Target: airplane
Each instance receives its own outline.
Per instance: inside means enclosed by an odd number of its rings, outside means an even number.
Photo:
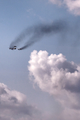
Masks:
[[[10,47],[9,49],[14,50],[16,49],[16,46],[12,46],[14,47]]]
[[[17,49],[20,50],[22,50],[22,48]]]

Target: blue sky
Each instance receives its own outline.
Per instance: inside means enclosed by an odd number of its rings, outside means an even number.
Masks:
[[[24,0],[0,0],[0,40],[1,38],[0,45],[0,82],[1,109],[5,112],[7,111],[7,116],[3,114],[3,112],[0,113],[0,120],[16,120],[20,119],[21,120],[50,120],[54,119],[57,120],[75,119],[77,114],[77,120],[80,118],[80,110],[79,103],[80,95],[78,87],[79,87],[80,79],[79,74],[80,76],[80,55],[79,57],[80,51],[79,35],[80,25],[79,21],[80,19],[80,1],[78,0],[73,1],[65,0],[29,0],[30,1]],[[67,32],[53,34],[48,36],[46,35],[29,47],[23,50],[10,50],[9,47],[12,41],[14,41],[22,32],[24,30],[29,27],[43,24],[44,25],[48,25],[61,20],[66,21],[66,25],[68,28]],[[29,38],[27,36],[21,43],[18,47],[22,47]],[[51,72],[49,77],[48,74],[49,70]],[[71,100],[73,100],[73,104],[71,104]],[[72,75],[71,70],[74,71]],[[64,78],[64,85],[62,81]],[[71,62],[70,61],[74,61],[74,64]],[[54,86],[58,86],[55,89]],[[48,61],[49,59],[53,62]],[[43,69],[45,65],[45,70]],[[64,74],[66,76],[63,76],[63,72]],[[6,92],[1,92],[4,90]],[[62,86],[65,86],[63,89]],[[16,111],[18,114],[17,116]],[[74,116],[71,115],[74,114]],[[52,53],[52,58],[51,56]],[[55,80],[55,85],[54,83]],[[5,102],[4,100],[5,97]],[[18,108],[17,106],[18,103]],[[64,117],[67,116],[69,117]]]

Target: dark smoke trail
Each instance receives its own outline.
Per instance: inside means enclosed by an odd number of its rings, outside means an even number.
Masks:
[[[31,27],[23,31],[17,39],[11,43],[10,47],[12,47],[17,44],[18,46],[19,42],[23,41],[21,40],[25,40],[23,39],[28,35],[32,35],[30,39],[26,42],[24,46],[18,49],[19,50],[25,49],[26,48],[30,46],[36,42],[40,40],[40,38],[44,36],[45,35],[49,35],[53,33],[58,33],[64,31],[66,27],[66,25],[64,21],[58,21],[56,22],[52,23],[54,24],[44,25],[42,24],[37,26]]]

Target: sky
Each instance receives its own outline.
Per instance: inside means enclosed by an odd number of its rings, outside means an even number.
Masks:
[[[78,0],[72,1],[74,0],[15,0],[0,0],[0,58],[0,120],[76,120],[74,119],[80,120],[80,32],[79,34],[80,28],[80,1]],[[8,49],[14,46],[18,46],[16,50]],[[22,48],[19,50],[17,49]]]

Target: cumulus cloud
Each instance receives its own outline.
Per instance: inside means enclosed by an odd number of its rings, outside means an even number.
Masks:
[[[37,51],[33,51],[31,54],[30,60],[29,63],[30,64],[29,69],[30,73],[34,76],[35,79],[34,82],[38,83],[39,87],[45,91],[50,90],[48,92],[52,94],[56,94],[57,90],[64,90],[64,89],[69,91],[72,92],[80,92],[80,91],[79,87],[80,88],[79,84],[80,80],[80,66],[77,65],[73,62],[68,62],[65,57],[61,54],[58,55],[54,54],[55,55],[51,54],[49,57],[48,54],[46,51],[39,51],[37,54]]]
[[[36,113],[36,117],[38,113],[39,115],[39,110],[34,106],[33,105],[29,105],[27,102],[26,96],[23,94],[19,92],[14,90],[10,90],[5,84],[1,83],[0,84],[0,120],[19,120],[17,119],[24,120],[22,119],[27,120],[27,119],[29,120],[33,120],[34,117],[36,120],[35,115]],[[23,119],[22,117],[23,115]]]
[[[63,113],[69,114],[65,112],[66,108],[69,112],[71,110],[70,114],[71,114],[74,113],[79,115],[80,113],[80,66],[72,62],[67,61],[67,60],[64,55],[60,54],[56,55],[57,54],[52,54],[49,56],[47,52],[48,51],[41,51],[37,52],[35,49],[31,54],[29,62],[29,67],[28,67],[30,74],[30,76],[32,76],[33,83],[37,84],[39,88],[43,91],[47,92],[51,95],[53,95],[56,99],[56,100],[60,102],[60,103],[63,107],[65,109]],[[80,119],[80,116],[79,117]]]
[[[75,14],[76,15],[80,15],[80,0],[48,0],[54,4],[63,5],[67,7],[69,11]]]

